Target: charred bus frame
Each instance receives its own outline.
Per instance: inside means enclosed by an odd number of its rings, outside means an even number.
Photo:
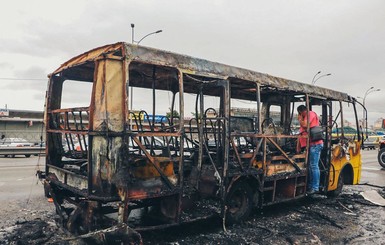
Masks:
[[[361,135],[359,131],[355,99],[344,93],[248,70],[168,52],[125,43],[117,43],[97,48],[75,57],[62,65],[49,76],[45,116],[46,124],[46,169],[41,173],[47,196],[52,196],[57,211],[64,225],[72,232],[84,233],[105,228],[115,224],[124,224],[137,231],[170,226],[215,215],[221,215],[226,222],[236,222],[247,218],[253,206],[263,206],[304,197],[308,175],[307,162],[307,151],[299,153],[295,151],[296,140],[302,136],[293,133],[295,122],[293,112],[296,104],[301,103],[311,108],[319,104],[325,135],[325,144],[320,161],[321,175],[321,194],[338,195],[344,183],[355,184],[359,182],[361,162],[360,153]],[[63,84],[68,80],[92,83],[90,107],[62,108],[61,104]],[[339,117],[344,124],[343,102],[353,106],[355,123],[357,127],[357,138],[348,140],[342,135],[332,139],[331,131]],[[173,113],[161,120],[154,120],[158,89],[172,92],[171,112],[178,109],[179,117],[174,117]],[[152,111],[135,111],[132,107],[133,96],[132,88],[147,88],[152,102]],[[233,99],[252,101],[255,109],[254,114],[248,117],[231,115],[231,104]],[[132,219],[137,210],[146,210],[145,214],[157,218],[157,225],[145,226]],[[185,97],[186,93],[195,95],[195,117],[185,121]],[[218,108],[208,107],[205,103],[206,95],[218,98]],[[272,119],[276,115],[269,109],[275,105],[280,111],[277,120]],[[338,107],[335,114],[332,102]]]

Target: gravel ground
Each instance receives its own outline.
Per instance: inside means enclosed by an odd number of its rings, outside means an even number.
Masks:
[[[385,208],[374,205],[363,199],[359,193],[366,190],[375,189],[384,197],[385,193],[383,189],[362,185],[345,187],[343,193],[337,198],[331,199],[321,196],[316,196],[298,201],[276,205],[255,211],[251,217],[246,222],[228,227],[225,232],[219,219],[212,219],[154,232],[147,232],[142,234],[144,244],[263,244],[374,244],[383,244],[383,239],[385,232]],[[76,239],[65,231],[58,223],[53,204],[48,202],[43,196],[35,196],[28,201],[24,200],[0,200],[0,244],[87,244],[87,241]],[[88,241],[88,245],[94,243]]]

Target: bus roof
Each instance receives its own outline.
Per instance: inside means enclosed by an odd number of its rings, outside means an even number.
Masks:
[[[206,76],[215,78],[235,80],[240,82],[247,81],[258,83],[263,86],[267,86],[282,90],[287,90],[300,93],[305,93],[310,95],[335,100],[352,102],[354,98],[345,93],[304,83],[278,77],[263,73],[210,61],[202,59],[161,50],[122,42],[103,46],[93,49],[75,57],[62,64],[59,68],[54,71],[53,74],[59,73],[69,68],[94,61],[108,55],[125,57],[130,61],[135,61],[144,63],[176,68],[182,71],[186,74],[201,76]]]

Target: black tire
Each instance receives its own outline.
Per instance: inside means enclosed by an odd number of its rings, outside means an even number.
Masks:
[[[227,195],[226,200],[226,220],[228,224],[238,223],[243,221],[247,219],[251,212],[253,207],[253,192],[251,188],[247,183],[243,182],[238,182],[233,185]]]
[[[381,166],[381,167],[385,168],[385,147],[383,148],[381,148],[378,153],[378,161]]]
[[[32,155],[29,154],[26,154],[25,157],[28,158]]]
[[[344,180],[342,172],[340,172],[338,180],[337,187],[335,190],[331,191],[330,190],[327,194],[328,197],[337,197],[342,191],[344,184]]]

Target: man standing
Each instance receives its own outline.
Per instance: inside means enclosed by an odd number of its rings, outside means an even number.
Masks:
[[[315,193],[319,191],[320,173],[319,167],[319,163],[321,151],[323,147],[323,139],[315,141],[310,141],[309,156],[309,172],[308,189],[307,193],[310,195]],[[307,126],[309,120],[309,127],[311,128],[319,125],[319,120],[317,115],[315,112],[307,110],[306,106],[302,105],[297,107],[298,115],[298,119],[300,126],[300,135],[307,135]],[[299,138],[297,146],[297,153],[302,149],[300,148],[306,147],[306,138]]]

